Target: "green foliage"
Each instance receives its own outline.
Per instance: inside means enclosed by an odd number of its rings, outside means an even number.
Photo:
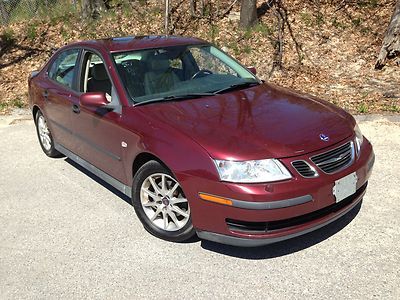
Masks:
[[[364,7],[367,8],[376,8],[379,4],[378,0],[358,0],[357,3],[358,6],[362,8]]]
[[[342,30],[347,28],[346,24],[342,23],[343,22],[338,21],[336,17],[335,16],[332,20],[332,25],[338,29],[342,29]]]
[[[235,40],[233,41],[232,42],[228,44],[228,48],[232,50],[233,50],[234,55],[240,55],[241,52],[239,48],[238,44]]]
[[[364,34],[367,34],[371,32],[372,30],[371,28],[367,26],[363,26],[362,28],[361,26],[360,32]]]
[[[312,16],[312,15],[306,12],[302,12],[300,15],[300,17],[302,21],[305,25],[309,27],[313,25]]]
[[[362,20],[361,18],[355,18],[357,19],[352,19],[351,21],[354,26],[357,27],[361,26]]]
[[[60,1],[52,0],[21,0],[17,2],[16,1],[17,5],[10,11],[8,23],[18,22],[25,20],[31,20],[34,18],[39,20],[45,18],[50,20],[52,24],[56,24],[60,21],[69,22],[71,15],[76,14],[77,8],[73,5],[72,1],[64,0]]]
[[[321,12],[317,12],[317,15],[315,16],[306,12],[303,12],[299,14],[302,21],[307,27],[320,26],[325,23],[324,17],[322,13]]]
[[[4,110],[8,107],[8,103],[4,102],[0,102],[0,111],[3,110]]]
[[[273,30],[266,24],[264,24],[260,22],[253,27],[253,31],[256,32],[260,33],[265,36],[270,36],[272,34]]]
[[[70,33],[69,35],[68,30],[65,29],[63,25],[60,29],[60,34],[64,40],[68,40],[70,37]]]
[[[10,106],[20,108],[24,108],[26,105],[24,101],[18,98],[16,99],[14,99],[10,105]]]
[[[155,16],[162,14],[162,10],[160,6],[152,6],[154,7],[150,8],[150,14],[153,14]]]
[[[219,27],[217,25],[211,24],[209,32],[209,36],[212,42],[214,42],[216,37],[218,36],[219,32]]]
[[[35,40],[37,36],[37,23],[33,22],[28,25],[27,31],[27,35],[28,39],[33,40]]]
[[[245,30],[244,33],[243,38],[246,40],[248,40],[252,38],[254,34],[255,33],[259,33],[262,35],[266,37],[271,35],[272,33],[272,29],[266,24],[264,24],[260,22],[252,27]]]
[[[15,43],[15,39],[13,30],[8,28],[4,30],[0,36],[0,44],[2,47],[6,47],[14,44]]]
[[[318,12],[317,16],[315,18],[315,24],[318,26],[322,26],[320,25],[324,24],[324,19],[322,13]]]
[[[252,49],[250,45],[246,44],[243,50],[244,53],[249,54],[251,53]]]
[[[22,108],[26,107],[26,103],[22,100],[19,98],[15,98],[17,99],[14,99],[10,102],[0,102],[0,110],[4,110],[10,108]]]
[[[358,112],[361,113],[368,113],[369,109],[367,104],[365,103],[361,103],[358,107]]]
[[[395,104],[389,105],[385,104],[383,107],[383,110],[389,112],[396,113],[400,113],[400,106],[399,106]]]

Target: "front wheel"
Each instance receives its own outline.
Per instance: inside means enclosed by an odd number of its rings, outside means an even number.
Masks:
[[[137,215],[146,230],[155,236],[168,241],[181,242],[188,240],[195,235],[195,230],[192,225],[190,208],[189,203],[180,185],[169,170],[157,161],[150,161],[142,166],[136,174],[133,181],[132,196],[133,205]]]

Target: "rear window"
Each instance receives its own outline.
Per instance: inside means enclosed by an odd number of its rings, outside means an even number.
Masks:
[[[70,88],[74,87],[73,86],[73,81],[75,76],[75,72],[77,68],[76,64],[79,52],[79,49],[72,49],[61,52],[58,56],[54,61],[49,69],[48,76],[52,79],[61,84]]]

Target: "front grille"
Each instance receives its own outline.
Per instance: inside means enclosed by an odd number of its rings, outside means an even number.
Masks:
[[[362,186],[353,194],[339,202],[307,214],[287,219],[280,220],[267,222],[252,222],[242,221],[230,219],[225,219],[229,230],[234,231],[246,233],[258,233],[263,234],[274,231],[301,225],[312,221],[320,219],[330,214],[337,212],[347,206],[354,202],[365,190],[368,184],[366,183]]]
[[[300,175],[306,178],[310,178],[318,176],[318,174],[314,168],[309,165],[306,161],[300,160],[295,161],[291,162],[292,165],[297,171]]]
[[[331,174],[337,172],[347,167],[353,162],[354,158],[354,146],[352,140],[336,148],[321,154],[311,157],[312,162],[316,164],[324,173]]]

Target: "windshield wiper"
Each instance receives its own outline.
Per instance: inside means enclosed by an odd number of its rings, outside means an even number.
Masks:
[[[260,83],[256,81],[252,81],[250,82],[245,82],[234,84],[216,91],[212,92],[215,94],[219,94],[227,91],[236,89],[241,88],[251,87],[252,86],[259,85]]]
[[[209,96],[213,96],[216,94],[212,93],[190,93],[188,94],[176,95],[172,95],[156,98],[151,99],[140,102],[135,103],[135,106],[147,104],[157,102],[169,101],[187,99],[191,99]]]

